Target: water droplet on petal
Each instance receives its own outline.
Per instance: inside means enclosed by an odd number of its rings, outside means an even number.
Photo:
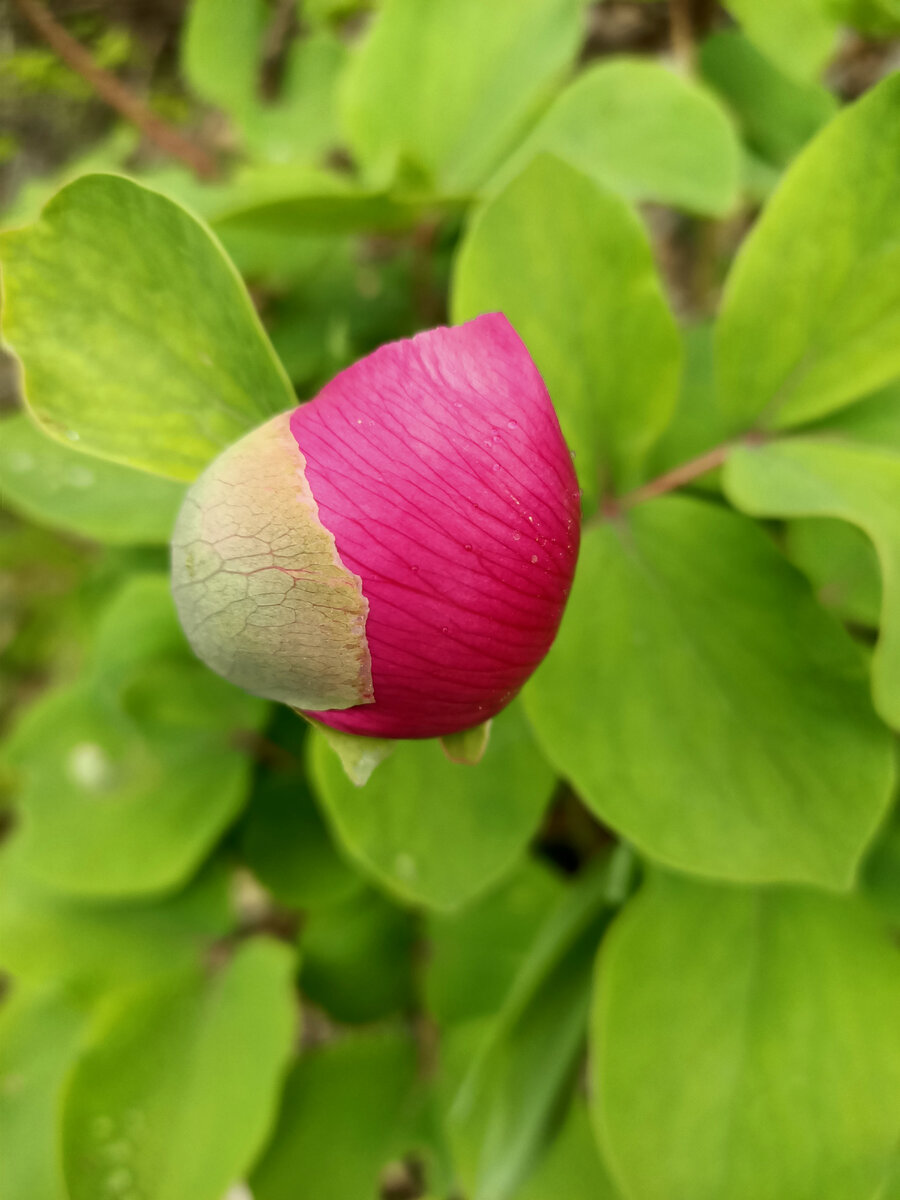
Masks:
[[[513,534],[513,540],[518,542],[521,538],[521,533],[518,531],[514,531]]]
[[[446,627],[442,627],[442,631],[441,629],[442,634],[447,634],[449,631],[448,627],[444,626]]]
[[[472,551],[473,547],[472,548],[472,544],[466,543],[463,548],[467,551]]]
[[[530,560],[532,564],[536,564],[538,561],[538,556],[536,555],[532,555]]]
[[[496,462],[495,461],[492,465],[492,471],[497,473],[500,469],[500,464]]]
[[[517,421],[514,419],[512,419],[507,422],[508,429],[512,430],[517,428]]]

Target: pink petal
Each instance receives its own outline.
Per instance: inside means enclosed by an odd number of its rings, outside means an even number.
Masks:
[[[579,541],[579,493],[573,466],[545,385],[525,346],[502,314],[489,314],[455,328],[440,328],[385,346],[340,374],[312,401],[295,410],[290,426],[306,462],[306,473],[323,525],[334,537],[340,560],[360,578],[369,607],[366,632],[372,664],[375,703],[311,714],[339,730],[373,736],[429,737],[464,729],[488,719],[509,702],[549,649],[558,627],[573,576]]]

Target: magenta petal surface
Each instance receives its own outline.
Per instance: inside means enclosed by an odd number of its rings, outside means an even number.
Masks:
[[[290,426],[306,462],[306,474],[323,525],[333,535],[342,563],[360,577],[369,608],[365,631],[371,657],[374,704],[311,714],[337,729],[362,735],[407,738],[435,736],[463,729],[488,719],[508,703],[550,648],[569,592],[578,551],[580,504],[576,475],[546,388],[525,346],[504,316],[490,313],[456,328],[440,328],[385,346],[340,374],[312,401],[295,410]]]

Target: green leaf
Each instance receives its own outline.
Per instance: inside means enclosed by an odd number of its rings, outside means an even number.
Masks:
[[[752,423],[782,429],[803,423],[840,407],[900,375],[900,171],[884,130],[900,123],[900,74],[893,74],[836,117],[798,157],[743,246],[728,279],[717,332],[718,392],[737,429]]]
[[[614,1200],[620,1200],[620,1193],[615,1187],[601,1158],[591,1126],[587,1107],[581,1097],[576,1097],[562,1128],[525,1184],[515,1195],[515,1200]]]
[[[838,30],[837,23],[822,0],[726,0],[725,6],[740,23],[749,39],[785,72],[803,81],[818,75],[835,47]]]
[[[797,80],[785,74],[737,30],[725,30],[704,39],[700,48],[699,63],[702,76],[733,110],[749,148],[769,162],[785,166],[838,110],[838,100],[821,84]]]
[[[298,908],[317,907],[346,899],[361,888],[362,881],[338,850],[315,803],[303,774],[298,771],[271,775],[254,788],[246,818],[242,826],[241,844],[244,861],[261,883],[282,903]]]
[[[700,85],[651,60],[621,58],[594,66],[583,73],[560,95],[533,131],[492,178],[487,189],[493,194],[512,179],[542,150],[556,155],[604,186],[633,201],[657,201],[704,214],[723,215],[737,202],[739,148],[732,124],[716,98]]]
[[[900,808],[896,807],[871,849],[864,864],[861,879],[861,884],[864,894],[884,912],[896,927],[900,925]]]
[[[626,1196],[648,1200],[870,1200],[887,1167],[896,1144],[900,1079],[900,955],[876,918],[855,900],[796,890],[751,890],[708,886],[682,879],[654,877],[615,924],[600,953],[592,1020],[593,1078],[596,1120],[609,1163]]]
[[[609,863],[597,863],[566,891],[541,926],[486,1037],[472,1057],[449,1113],[448,1128],[466,1192],[474,1200],[511,1200],[548,1143],[573,1086],[578,1059],[583,1046],[588,1012],[590,975],[598,943],[609,919],[611,900]]]
[[[58,990],[30,991],[16,988],[11,998],[5,998],[0,1013],[0,1159],[4,1165],[0,1183],[0,1200],[66,1200],[57,1140],[59,1096],[62,1083],[79,1047],[85,1015]]]
[[[859,413],[849,409],[842,420],[825,423],[818,431],[750,450],[742,448],[734,453],[726,467],[725,486],[735,505],[757,515],[788,517],[832,517],[847,521],[861,529],[873,543],[880,565],[883,588],[880,637],[872,661],[872,686],[875,705],[884,720],[897,729],[900,725],[900,611],[897,606],[900,586],[900,439],[893,446],[865,428],[872,411],[867,401]],[[895,412],[900,414],[900,391],[886,396]]]
[[[859,528],[835,519],[801,518],[788,522],[785,532],[785,548],[789,559],[805,573],[815,588],[818,601],[846,622],[873,629],[878,627],[882,608],[880,567],[872,542]]]
[[[487,10],[481,0],[431,0],[424,6],[416,0],[387,0],[349,65],[343,97],[344,128],[351,148],[372,177],[386,183],[404,161],[433,179],[442,193],[475,188],[518,139],[578,51],[584,0],[494,0]]]
[[[307,914],[301,931],[302,967],[300,982],[304,993],[342,1023],[366,1023],[411,1008],[413,997],[413,965],[412,954],[415,932],[411,917],[372,889],[366,890],[328,907],[319,907]]]
[[[93,673],[75,684],[45,693],[24,715],[6,750],[14,775],[23,825],[17,836],[24,867],[43,883],[81,896],[110,896],[164,890],[187,878],[238,811],[248,792],[250,763],[239,741],[262,723],[267,707],[216,677],[191,657],[176,621],[166,577],[137,577],[129,581],[111,611],[111,628],[120,628],[121,615],[128,612],[135,635],[123,645],[100,629]],[[111,643],[117,650],[111,661],[98,651]]]
[[[317,1048],[300,1060],[288,1080],[278,1124],[267,1151],[249,1181],[256,1200],[293,1200],[301,1195],[320,1200],[371,1200],[377,1193],[380,1173],[386,1164],[406,1149],[402,1142],[402,1124],[415,1093],[417,1067],[416,1047],[407,1033],[391,1029],[351,1034]]]
[[[294,38],[286,51],[279,94],[270,104],[260,99],[261,66],[265,49],[266,28],[273,19],[267,5],[259,0],[193,0],[182,35],[182,63],[186,79],[199,96],[225,109],[235,119],[249,148],[258,156],[275,161],[312,159],[337,142],[336,83],[346,52],[342,41],[325,30]]]
[[[587,509],[594,507],[605,487],[628,485],[642,456],[667,424],[675,404],[680,363],[680,345],[677,330],[662,293],[645,232],[629,206],[583,174],[550,155],[540,155],[474,219],[457,260],[452,309],[458,323],[486,311],[503,310],[522,337],[544,377],[569,446],[573,450]]]
[[[195,971],[111,995],[100,1007],[91,1028],[91,1041],[72,1074],[65,1099],[62,1133],[66,1183],[72,1200],[96,1200],[100,1196],[136,1193],[146,1200],[220,1200],[229,1186],[249,1169],[274,1121],[279,1087],[292,1048],[297,1017],[291,985],[294,960],[287,947],[258,938],[240,946],[229,964],[211,975]]]
[[[900,2],[896,0],[825,0],[828,12],[836,19],[871,37],[878,38],[891,36],[900,30]],[[898,1190],[900,1190],[900,1169],[897,1170]]]
[[[295,404],[295,398],[237,274],[207,230],[175,203],[129,180],[111,175],[91,175],[75,181],[56,194],[35,225],[0,237],[5,294],[4,338],[23,363],[26,399],[35,417],[51,434],[99,456],[176,479],[190,480],[223,448],[268,417]]]
[[[561,878],[536,861],[525,859],[520,867],[497,887],[468,906],[455,912],[429,914],[427,923],[428,955],[425,983],[425,997],[429,1011],[440,1025],[445,1026],[493,1014],[501,1005],[547,911],[561,898],[564,888]]]
[[[477,726],[441,737],[440,742],[446,757],[453,763],[461,765],[476,765],[480,762],[489,743],[491,719]]]
[[[168,542],[184,490],[181,484],[78,453],[44,434],[23,413],[0,422],[0,493],[10,508],[35,522],[104,542],[129,544]]]
[[[894,779],[890,737],[871,709],[863,656],[835,619],[818,607],[807,584],[751,521],[699,500],[666,497],[633,508],[624,518],[589,529],[584,539],[574,588],[557,641],[525,692],[527,710],[544,751],[597,815],[660,862],[699,874],[744,881],[806,881],[834,888],[849,887],[862,851],[886,809]]]
[[[131,901],[116,903],[67,897],[41,886],[23,869],[16,838],[0,857],[0,942],[3,968],[30,985],[58,985],[62,980],[72,993],[92,998],[114,987],[197,966],[215,941],[229,934],[235,921],[229,900],[227,874],[220,864],[213,864],[183,891],[155,902]]]
[[[311,768],[313,783],[327,815],[342,843],[364,870],[403,899],[442,909],[458,907],[488,887],[509,868],[535,831],[553,786],[554,776],[539,753],[515,703],[494,720],[490,742],[482,762],[476,767],[455,765],[446,759],[437,740],[400,742],[363,788],[352,785],[326,741],[318,734],[312,739]]]

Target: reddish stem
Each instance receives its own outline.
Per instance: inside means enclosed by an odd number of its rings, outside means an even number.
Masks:
[[[39,0],[13,0],[22,15],[42,37],[64,63],[84,79],[104,101],[135,126],[151,141],[168,155],[181,161],[201,179],[210,179],[219,172],[213,157],[159,117],[115,76],[98,65],[87,50],[62,27]]]

